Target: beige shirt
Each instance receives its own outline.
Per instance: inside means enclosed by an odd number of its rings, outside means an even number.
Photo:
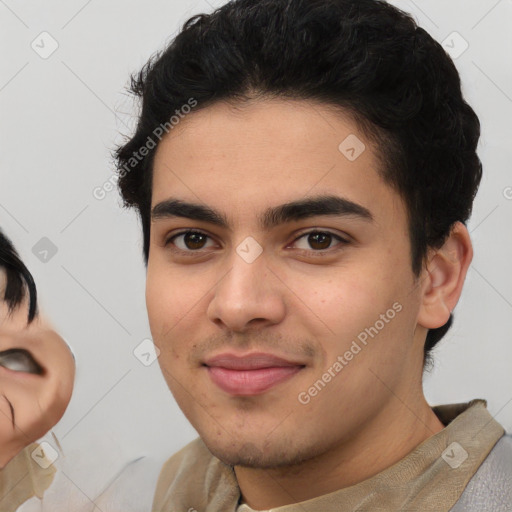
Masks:
[[[504,434],[504,428],[487,412],[485,400],[476,399],[466,403],[437,406],[432,409],[446,427],[423,442],[401,460],[372,477],[352,486],[306,501],[272,509],[272,512],[347,512],[355,510],[380,511],[416,510],[438,512],[449,511],[461,495],[467,484],[497,442]],[[152,512],[253,512],[247,505],[240,505],[240,492],[233,469],[224,464],[210,453],[199,437],[173,456],[165,463],[161,471],[152,507]]]
[[[32,443],[15,456],[4,468],[0,469],[0,512],[14,512],[25,502],[31,497],[36,496],[41,499],[53,480],[55,472],[54,466],[44,459],[44,453],[38,443]],[[37,456],[42,460],[42,464],[36,464]],[[31,456],[35,453],[35,459]]]

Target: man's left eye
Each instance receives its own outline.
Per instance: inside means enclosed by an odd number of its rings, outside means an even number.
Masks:
[[[306,243],[310,247],[306,247],[298,248],[310,251],[320,251],[325,250],[330,248],[331,244],[334,240],[338,240],[340,243],[337,245],[344,245],[349,243],[348,241],[337,235],[333,233],[326,231],[309,231],[299,236],[294,242],[295,245],[298,240],[305,238]]]
[[[40,375],[43,373],[43,368],[39,365],[28,351],[24,349],[10,349],[0,352],[0,366],[2,366],[13,371],[29,373]]]

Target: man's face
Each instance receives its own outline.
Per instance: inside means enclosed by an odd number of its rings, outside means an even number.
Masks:
[[[189,115],[160,142],[154,162],[152,208],[171,199],[211,208],[226,218],[227,227],[194,218],[197,209],[176,217],[165,202],[152,222],[146,293],[147,308],[154,342],[161,351],[159,362],[164,376],[179,405],[212,453],[228,464],[269,467],[299,462],[331,450],[357,435],[365,428],[396,416],[405,401],[420,389],[424,337],[427,331],[417,324],[421,290],[412,273],[406,211],[401,199],[377,174],[379,163],[369,142],[350,119],[311,102],[264,100],[236,111],[223,102]],[[261,219],[267,210],[288,203],[328,196],[343,198],[363,207],[353,214],[294,216],[268,216],[264,226]],[[182,234],[191,229],[201,234]]]

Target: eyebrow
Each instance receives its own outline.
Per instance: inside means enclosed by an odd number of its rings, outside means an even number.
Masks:
[[[318,216],[354,217],[369,222],[373,222],[374,218],[371,212],[363,206],[345,198],[333,195],[325,195],[291,202],[269,208],[259,217],[259,223],[262,229],[268,230],[282,224]],[[151,217],[154,220],[180,217],[209,223],[229,230],[229,221],[223,213],[204,205],[171,198],[159,203],[152,208]]]

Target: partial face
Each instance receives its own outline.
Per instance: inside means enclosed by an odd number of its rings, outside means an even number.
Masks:
[[[27,326],[27,304],[22,305],[9,315],[5,302],[0,303],[0,467],[4,467],[10,459],[31,443],[42,437],[60,420],[69,402],[73,388],[75,365],[73,357],[66,343],[52,328],[44,318],[37,317]],[[4,276],[0,270],[0,290],[2,290]]]
[[[392,395],[407,396],[419,386],[425,330],[417,329],[420,291],[412,275],[405,208],[398,195],[379,178],[377,159],[369,143],[350,118],[331,112],[321,105],[307,102],[265,100],[236,111],[222,102],[186,117],[159,145],[155,159],[152,204],[154,210],[147,275],[146,300],[153,340],[161,352],[159,361],[164,377],[182,410],[213,453],[227,464],[269,467],[299,462],[331,450],[356,435],[362,427],[397,405]],[[180,206],[172,201],[196,204],[197,208]],[[281,208],[297,201],[297,207]]]

